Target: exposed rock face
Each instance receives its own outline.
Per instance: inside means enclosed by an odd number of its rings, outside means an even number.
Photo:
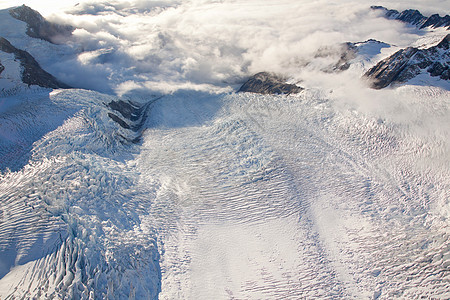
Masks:
[[[21,74],[22,80],[25,84],[32,85],[37,85],[42,87],[51,88],[70,88],[69,86],[59,81],[54,77],[50,74],[41,68],[37,62],[28,52],[18,49],[11,45],[9,41],[2,37],[0,37],[0,51],[8,53],[13,53],[16,60],[19,60],[23,69]]]
[[[265,72],[261,72],[254,75],[245,83],[240,88],[239,92],[250,92],[262,94],[293,94],[298,93],[304,89],[294,84],[289,84],[285,82],[284,78],[280,76],[271,73]]]
[[[122,128],[131,130],[135,133],[127,137],[121,136],[125,141],[133,143],[138,143],[140,140],[142,128],[147,117],[147,113],[150,106],[153,101],[142,106],[137,105],[129,101],[118,100],[120,101],[111,101],[110,103],[106,105],[116,113],[108,113],[108,116],[114,121],[119,124]]]
[[[350,61],[356,57],[357,49],[353,43],[346,43],[342,45],[342,52],[339,60],[336,64],[334,68],[338,71],[342,71],[347,70],[350,66]]]
[[[75,28],[71,26],[67,25],[63,25],[52,23],[48,21],[38,12],[25,5],[21,6],[10,10],[11,16],[15,18],[28,24],[27,31],[27,35],[34,38],[39,38],[48,41],[52,43],[56,43],[62,37],[68,37],[71,35]]]
[[[321,69],[322,71],[327,72],[339,72],[347,70],[353,63],[357,63],[363,61],[368,61],[380,53],[382,48],[390,47],[390,45],[373,39],[370,39],[363,42],[349,42],[340,44],[338,47],[326,48],[319,49],[315,57],[316,58],[318,57],[331,58],[335,59],[335,63],[331,64],[329,67]]]
[[[379,89],[386,87],[392,83],[397,83],[405,82],[413,78],[423,72],[427,72],[434,77],[439,77],[444,80],[449,80],[450,76],[450,53],[449,49],[450,33],[437,45],[426,49],[421,49],[410,47],[400,50],[389,57],[383,60],[369,70],[364,76],[372,80],[372,88]]]
[[[119,101],[113,101],[108,104],[109,107],[114,110],[120,112],[122,116],[134,122],[138,120],[140,118],[143,109],[140,107],[131,103],[132,102],[126,101],[121,100]]]
[[[334,62],[320,69],[325,72],[337,72],[347,70],[350,66],[350,60],[354,59],[356,55],[355,47],[350,43],[343,43],[336,46],[319,48],[314,55],[314,58],[324,58]],[[308,66],[307,62],[304,66]]]
[[[437,14],[433,14],[432,16],[428,17],[423,16],[418,10],[413,10],[411,9],[400,12],[396,10],[390,10],[384,7],[380,6],[370,6],[374,10],[379,10],[383,11],[386,17],[390,19],[393,19],[401,21],[405,23],[408,23],[422,29],[428,27],[434,28],[443,27],[450,27],[450,16],[448,15],[441,17]]]
[[[0,75],[2,73],[5,68],[1,63],[0,61]]]

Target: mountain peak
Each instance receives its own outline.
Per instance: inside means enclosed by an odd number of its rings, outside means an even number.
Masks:
[[[371,6],[371,10],[378,10],[383,12],[385,17],[389,19],[399,20],[399,21],[413,25],[421,29],[430,27],[431,28],[446,27],[450,28],[450,16],[446,15],[442,17],[438,14],[434,14],[429,17],[424,16],[418,10],[412,9],[405,10],[401,12],[392,9],[388,9],[382,6]]]
[[[381,61],[366,73],[365,77],[372,80],[371,86],[376,89],[380,89],[388,86],[392,83],[400,83],[405,82],[415,77],[421,73],[427,72],[431,77],[438,77],[443,80],[450,80],[450,68],[449,64],[450,58],[449,48],[450,34],[447,34],[439,44],[426,49],[421,49],[410,47],[398,51],[391,56]]]
[[[239,92],[249,92],[263,94],[294,94],[298,93],[304,89],[294,84],[285,83],[287,82],[282,76],[275,74],[267,72],[260,72],[250,77],[247,82],[242,85]]]
[[[40,39],[45,40],[51,43],[57,44],[58,39],[61,37],[69,37],[72,33],[75,28],[69,25],[63,25],[50,22],[45,19],[40,13],[25,5],[17,7],[9,10],[11,16],[16,19],[27,23],[27,29],[26,34],[31,37]]]

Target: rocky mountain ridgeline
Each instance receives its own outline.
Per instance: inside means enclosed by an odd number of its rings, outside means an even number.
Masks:
[[[365,73],[364,77],[370,79],[372,88],[380,89],[388,86],[393,83],[402,83],[407,81],[424,72],[428,73],[434,77],[438,77],[443,80],[450,80],[450,54],[449,49],[450,33],[439,44],[426,49],[421,49],[410,47],[398,51],[389,57],[381,61]]]
[[[286,83],[286,79],[279,75],[267,72],[261,72],[252,76],[243,84],[239,90],[239,92],[249,92],[263,94],[294,94],[298,93],[304,89],[294,84]]]
[[[11,16],[14,18],[27,23],[27,29],[26,34],[31,37],[45,40],[51,43],[57,44],[62,38],[66,38],[70,37],[75,28],[69,25],[58,24],[48,21],[38,12],[25,5],[23,5],[9,10]]]
[[[371,9],[383,12],[386,18],[396,20],[413,25],[421,29],[429,27],[432,28],[445,27],[450,28],[450,16],[446,15],[442,17],[438,14],[434,14],[429,17],[424,16],[417,10],[410,9],[400,12],[396,10],[386,8],[382,6],[371,6]]]

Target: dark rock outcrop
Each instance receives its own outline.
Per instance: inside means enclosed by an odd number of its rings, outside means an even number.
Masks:
[[[121,100],[117,101],[112,101],[105,105],[109,108],[115,112],[113,113],[109,111],[108,115],[112,120],[119,124],[122,128],[130,130],[130,134],[126,137],[122,135],[121,136],[125,142],[138,143],[140,140],[142,133],[142,128],[145,122],[147,117],[147,113],[150,106],[153,102],[159,99],[158,98],[146,104],[141,106],[128,101]]]
[[[5,68],[1,63],[0,61],[0,75],[2,73]]]
[[[320,48],[315,55],[315,58],[326,58],[330,60],[334,60],[335,62],[326,67],[321,69],[323,71],[328,73],[335,72],[339,72],[344,71],[350,68],[351,64],[364,60],[369,60],[380,53],[382,48],[390,47],[390,45],[373,39],[370,39],[363,42],[346,42],[334,47],[330,47]]]
[[[2,37],[0,37],[0,51],[14,54],[16,60],[20,61],[22,68],[21,78],[24,83],[30,85],[36,85],[47,88],[70,88],[69,86],[59,81],[54,77],[50,74],[41,68],[37,61],[26,51],[15,48],[9,41]]]
[[[334,46],[328,46],[319,48],[314,54],[314,58],[325,58],[325,59],[333,62],[321,68],[322,71],[328,73],[333,72],[337,72],[347,70],[350,66],[350,61],[355,58],[356,54],[356,48],[350,43],[344,43]],[[304,66],[308,66],[307,62]]]
[[[263,94],[293,94],[298,93],[304,89],[294,84],[287,84],[284,78],[278,75],[266,72],[261,72],[252,76],[248,81],[243,84],[239,90],[239,92],[249,92]]]
[[[123,120],[118,116],[117,115],[112,113],[108,113],[108,115],[111,119],[117,123],[123,128],[127,129],[131,129],[130,125]]]
[[[128,101],[118,100],[120,101],[113,101],[108,104],[109,107],[114,110],[121,113],[122,116],[134,122],[138,120],[141,116],[143,108]]]
[[[421,49],[410,47],[398,51],[391,56],[383,60],[366,72],[365,77],[371,80],[371,86],[376,89],[380,89],[386,87],[392,83],[400,83],[405,82],[413,78],[423,72],[427,72],[434,77],[438,77],[443,80],[449,80],[450,76],[450,53],[449,49],[450,35],[449,33],[440,43],[435,46],[425,49]]]
[[[14,8],[9,11],[11,16],[23,22],[27,23],[27,35],[34,38],[39,38],[47,41],[53,43],[57,43],[62,38],[67,38],[71,35],[75,28],[69,25],[64,25],[53,23],[48,21],[38,12],[23,4],[22,6]]]
[[[424,16],[417,10],[413,10],[411,9],[400,12],[396,10],[388,9],[382,6],[371,6],[371,9],[378,10],[382,11],[387,18],[396,20],[413,25],[421,29],[429,27],[434,28],[442,27],[446,27],[450,28],[450,15],[445,15],[444,17],[440,17],[438,14],[434,14],[429,17]]]
[[[339,60],[333,68],[337,71],[342,71],[347,70],[350,66],[350,61],[355,58],[357,53],[357,49],[353,43],[346,43],[341,46],[342,51]]]

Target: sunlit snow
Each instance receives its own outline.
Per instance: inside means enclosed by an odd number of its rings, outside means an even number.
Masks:
[[[384,18],[369,10],[370,2],[248,1],[178,1],[84,2],[61,13],[60,6],[53,8],[57,14],[46,13],[42,3],[34,7],[50,18],[79,26],[70,42],[61,46],[25,36],[25,24],[9,17],[7,7],[14,5],[5,0],[0,7],[0,35],[31,54],[47,70],[76,89],[53,90],[20,84],[20,67],[12,55],[0,52],[0,62],[6,67],[0,78],[0,299],[256,299],[450,299],[450,95],[448,82],[422,74],[406,84],[372,91],[360,76],[369,68],[402,47],[435,43],[447,33],[443,30],[420,31]],[[306,89],[295,95],[264,95],[235,92],[248,76],[261,71],[280,72]],[[346,72],[326,71],[341,55],[337,50],[342,42],[354,42],[361,49]],[[138,119],[132,121],[109,105],[112,101],[125,101],[143,109]],[[398,9],[419,8],[428,14],[432,7],[419,2],[401,1],[390,7]],[[448,12],[450,4],[435,0],[436,13]],[[324,48],[332,54],[324,58],[315,54]],[[129,123],[129,128],[114,120],[113,114]]]

